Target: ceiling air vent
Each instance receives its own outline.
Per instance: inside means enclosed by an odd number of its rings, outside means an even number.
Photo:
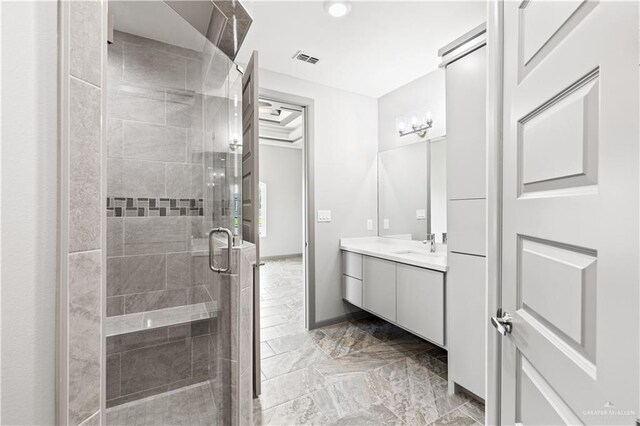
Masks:
[[[301,51],[299,51],[291,58],[295,59],[312,64],[317,64],[319,61],[319,59],[311,56]]]

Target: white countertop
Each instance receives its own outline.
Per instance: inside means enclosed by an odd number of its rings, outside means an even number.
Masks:
[[[361,237],[357,238],[342,238],[340,241],[340,249],[352,252],[384,259],[429,269],[445,272],[447,271],[447,259],[446,246],[440,244],[436,244],[436,253],[430,253],[427,245],[419,241],[379,237]]]

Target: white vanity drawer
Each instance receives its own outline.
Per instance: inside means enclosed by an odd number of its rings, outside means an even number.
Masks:
[[[402,264],[397,264],[397,323],[405,328],[438,344],[444,345],[444,273]]]
[[[363,274],[363,255],[346,251],[343,251],[342,258],[342,268],[343,274],[357,279],[362,280]]]
[[[356,306],[362,307],[362,300],[363,296],[362,281],[354,278],[347,275],[342,275],[343,299]]]

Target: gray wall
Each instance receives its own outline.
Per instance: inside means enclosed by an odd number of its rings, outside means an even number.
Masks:
[[[260,144],[260,181],[267,185],[267,236],[260,239],[260,246],[261,257],[268,257],[301,254],[303,247],[303,217],[302,185],[303,181],[302,156],[302,150]]]
[[[1,336],[0,367],[1,387],[0,424],[53,424],[55,420],[55,366],[57,245],[56,241],[57,213],[57,4],[53,2],[0,2],[1,59],[2,65],[0,130],[2,139],[1,186],[1,287]]]
[[[316,210],[332,210],[332,223],[311,223],[315,228],[315,322],[335,320],[356,309],[342,300],[341,283],[341,259],[339,247],[340,237],[376,236],[377,186],[377,103],[376,99],[291,77],[283,74],[260,69],[260,89],[268,89],[313,99],[315,111],[314,122],[314,171],[315,193],[310,195],[314,198]],[[367,219],[374,221],[373,230],[367,230]]]
[[[443,136],[446,132],[445,85],[445,72],[441,69],[437,69],[383,96],[378,99],[378,139],[379,151],[383,151],[420,140],[417,135],[399,136],[396,127],[396,118],[412,111],[431,111],[433,118],[433,127],[428,131],[427,138]]]

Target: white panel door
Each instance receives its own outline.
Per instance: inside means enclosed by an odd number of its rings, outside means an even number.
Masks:
[[[502,307],[513,317],[511,333],[503,337],[501,403],[501,424],[633,424],[638,413],[639,276],[638,147],[638,2],[546,1],[504,2],[504,121]]]

